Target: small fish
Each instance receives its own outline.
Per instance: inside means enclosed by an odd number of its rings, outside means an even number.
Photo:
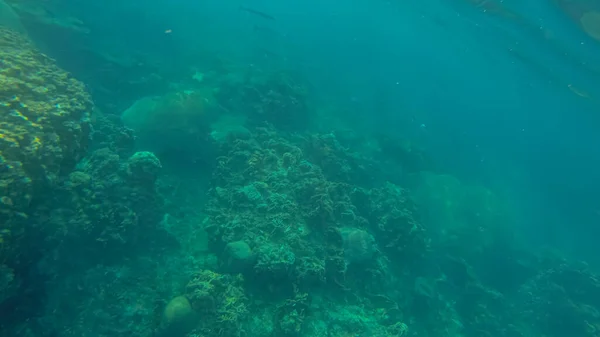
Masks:
[[[581,90],[575,87],[571,84],[569,84],[567,85],[570,90],[570,91],[579,96],[584,98],[589,99],[590,97],[588,93]]]
[[[163,32],[166,34],[171,34],[172,32],[172,30],[170,29],[168,29]]]
[[[248,7],[242,6],[240,6],[240,10],[242,10],[255,15],[263,18],[264,19],[270,20],[272,21],[276,20],[275,17],[272,16],[268,14]]]

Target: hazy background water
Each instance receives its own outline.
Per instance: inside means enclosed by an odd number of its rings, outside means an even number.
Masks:
[[[194,1],[153,1],[64,2],[66,8],[84,21],[91,34],[98,37],[93,48],[116,54],[131,49],[151,52],[159,63],[173,64],[173,72],[183,71],[177,68],[207,49],[238,63],[296,71],[309,78],[320,98],[345,107],[343,118],[354,121],[356,129],[367,127],[374,133],[413,138],[422,144],[446,171],[466,180],[493,186],[511,199],[521,212],[521,228],[535,243],[555,245],[591,260],[596,236],[600,232],[599,151],[600,44],[587,35],[552,1],[375,1]],[[262,19],[242,9],[242,5],[271,14],[276,20]],[[485,10],[491,2],[501,10]],[[208,69],[216,61],[208,59],[204,63]],[[69,67],[78,67],[76,59]]]

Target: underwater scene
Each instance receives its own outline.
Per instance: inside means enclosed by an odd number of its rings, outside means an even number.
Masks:
[[[600,0],[218,0],[0,0],[0,337],[600,337]]]

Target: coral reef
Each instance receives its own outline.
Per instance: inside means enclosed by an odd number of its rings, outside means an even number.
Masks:
[[[321,151],[313,152],[315,139],[328,139],[321,135],[285,138],[270,128],[255,128],[250,139],[232,137],[220,143],[222,156],[218,158],[208,202],[205,226],[214,252],[228,251],[227,247],[242,240],[256,253],[254,268],[243,271],[249,279],[260,280],[261,288],[252,291],[268,298],[281,298],[281,304],[274,314],[274,330],[282,336],[298,336],[302,334],[305,319],[310,319],[308,303],[297,307],[288,304],[306,292],[314,291],[315,287],[329,290],[329,296],[339,296],[370,307],[373,303],[360,299],[363,295],[376,297],[384,291],[392,278],[387,267],[389,259],[395,264],[410,267],[418,264],[427,244],[424,235],[424,230],[416,219],[415,207],[402,189],[389,184],[379,188],[368,189],[328,180],[319,166],[308,160],[313,156],[323,162],[343,162],[348,157],[340,146],[334,146],[326,159]],[[378,252],[380,243],[388,254],[385,258]],[[397,323],[394,319],[381,323],[383,327]],[[230,253],[220,256],[228,265]],[[378,244],[375,237],[381,237]]]
[[[29,323],[18,326],[15,330],[24,335],[27,329],[32,336],[44,336],[53,335],[66,337],[81,336],[93,331],[100,336],[151,336],[165,328],[161,323],[166,323],[165,312],[170,301],[177,296],[181,284],[186,278],[176,275],[180,270],[180,266],[171,268],[172,261],[157,255],[151,257],[140,255],[118,264],[73,267],[67,272],[61,271],[60,276],[47,280],[47,293],[43,313],[32,318]],[[175,332],[178,328],[186,328],[185,319],[172,326]],[[49,267],[55,265],[56,261],[44,261]]]
[[[0,335],[42,337],[101,336],[212,337],[237,336],[296,337],[449,337],[600,336],[600,283],[594,268],[555,256],[538,255],[517,239],[511,204],[486,186],[468,184],[434,166],[421,146],[398,135],[362,134],[316,126],[318,114],[306,80],[281,71],[265,71],[255,68],[229,73],[225,68],[201,74],[197,68],[193,81],[179,79],[160,92],[129,93],[101,101],[108,114],[94,108],[83,84],[70,77],[17,32],[0,27],[0,277]],[[86,28],[38,10],[60,5],[16,4],[28,27],[54,26],[50,35],[85,34]],[[136,60],[124,50],[125,59],[112,61],[131,71]],[[112,108],[132,105],[121,116]],[[482,8],[488,8],[488,1],[470,1]]]
[[[94,259],[109,260],[113,258],[120,259],[135,252],[135,247],[141,247],[160,239],[158,233],[158,225],[162,218],[162,200],[157,193],[155,184],[161,169],[160,161],[150,152],[137,152],[125,160],[107,148],[96,150],[79,164],[77,170],[73,171],[57,191],[57,206],[50,212],[48,227],[57,228],[53,239],[61,243],[61,248],[66,253],[75,249],[80,252],[80,257],[85,256],[86,263]],[[97,251],[104,249],[106,254],[98,255]]]
[[[92,110],[92,103],[84,85],[56,66],[54,61],[38,51],[27,38],[14,31],[0,26],[0,225],[0,240],[1,244],[0,259],[8,268],[17,268],[21,265],[25,266],[37,252],[30,247],[40,247],[32,241],[48,233],[36,217],[52,190],[85,154],[90,134],[90,114]]]
[[[589,337],[597,336],[600,332],[600,311],[600,283],[596,275],[590,271],[589,266],[583,265],[571,265],[558,261],[552,261],[552,267],[542,271],[524,285],[520,291],[520,299],[518,308],[525,314],[526,322],[537,327],[545,336],[556,337],[568,334]]]
[[[344,257],[347,264],[370,262],[376,250],[376,245],[374,237],[364,230],[349,228],[342,228],[341,231],[343,242],[343,247]]]
[[[233,112],[246,113],[253,124],[261,125],[265,122],[270,123],[283,130],[303,130],[311,123],[312,111],[308,106],[308,93],[307,86],[288,74],[281,72],[267,72],[265,73],[253,74],[249,73],[240,83],[230,81],[222,83],[217,94],[217,98],[222,106],[227,110]]]
[[[231,336],[235,337],[244,335],[244,324],[249,312],[246,304],[247,300],[243,288],[243,278],[240,276],[223,275],[207,270],[202,270],[195,275],[186,287],[186,297],[190,302],[193,310],[197,312],[201,318],[197,323],[194,333],[203,336]]]
[[[105,115],[95,109],[93,121],[93,128],[92,137],[93,141],[90,145],[89,151],[106,148],[120,156],[126,157],[131,155],[135,148],[135,138],[134,131],[124,126],[121,119],[114,115]]]
[[[204,162],[209,158],[214,158],[214,152],[209,133],[211,122],[216,118],[216,112],[210,93],[198,91],[183,91],[170,93],[160,97],[147,97],[140,99],[122,113],[122,118],[124,125],[133,130],[137,138],[136,145],[138,149],[153,152],[164,160],[171,160],[187,162]]]

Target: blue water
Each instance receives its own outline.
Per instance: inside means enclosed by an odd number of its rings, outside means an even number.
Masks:
[[[210,1],[16,1],[0,0],[0,25],[26,32],[37,48],[83,84],[94,102],[88,151],[64,160],[56,178],[34,177],[33,200],[21,209],[3,198],[0,213],[0,304],[0,336],[66,337],[71,336],[207,336],[338,337],[346,336],[507,337],[595,337],[600,330],[600,288],[595,273],[600,266],[597,250],[600,225],[600,41],[593,39],[553,1],[398,0]],[[39,97],[0,89],[0,113],[27,108],[14,97]],[[58,146],[19,174],[34,176],[48,168],[45,159],[78,151]],[[13,72],[11,59],[0,70],[27,83],[34,72]],[[14,120],[0,116],[0,130],[8,135]],[[7,142],[0,144],[0,155],[17,153]],[[3,186],[9,186],[14,176],[0,171]],[[0,197],[20,194],[2,186]],[[62,136],[42,139],[61,142],[70,137]],[[590,8],[600,11],[600,5],[582,0]]]
[[[104,17],[88,13],[87,21],[137,44],[142,48],[152,48],[168,42],[164,62],[179,62],[182,48],[216,50],[253,63],[301,71],[317,88],[320,95],[335,98],[354,107],[358,122],[366,121],[379,131],[393,134],[400,129],[393,121],[415,114],[414,130],[407,130],[426,142],[431,152],[447,169],[464,178],[500,185],[510,190],[540,226],[560,220],[558,227],[575,225],[584,232],[591,231],[598,220],[597,205],[599,142],[597,131],[600,89],[600,45],[577,28],[553,3],[539,4],[504,1],[503,5],[520,17],[513,19],[488,13],[465,2],[375,2],[303,1],[274,4],[268,1],[247,2],[243,5],[259,9],[277,18],[275,22],[262,22],[253,15],[238,9],[239,3],[182,3],[147,3],[142,12],[135,3],[110,26],[104,22],[113,18],[110,7],[97,10],[110,12]],[[257,23],[273,30],[272,35],[249,32]],[[162,29],[173,29],[172,41],[163,42]],[[425,123],[427,131],[425,137],[419,129]],[[371,111],[381,106],[380,100],[386,101],[381,111]],[[542,205],[533,212],[530,203],[538,204]],[[585,95],[581,96],[569,89],[569,85]],[[536,227],[532,235],[541,235]]]

